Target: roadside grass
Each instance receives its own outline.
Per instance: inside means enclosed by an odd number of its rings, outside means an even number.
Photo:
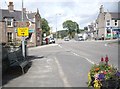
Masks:
[[[115,44],[120,45],[120,40],[114,42],[110,42],[107,44]]]

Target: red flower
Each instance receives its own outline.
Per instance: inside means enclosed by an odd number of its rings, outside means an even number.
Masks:
[[[106,71],[103,72],[106,76],[107,72]]]
[[[105,61],[106,62],[110,61],[108,60],[108,56],[106,54]]]
[[[101,59],[101,62],[105,61],[104,60],[103,56]]]
[[[109,72],[112,72],[112,70],[109,70]]]

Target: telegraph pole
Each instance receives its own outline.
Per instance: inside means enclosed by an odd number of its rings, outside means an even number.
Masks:
[[[57,31],[58,20],[57,22],[58,18],[57,16],[62,14],[56,14],[56,41],[57,39],[57,34],[58,36],[57,32],[58,30]]]
[[[22,36],[22,52],[24,59],[25,57],[25,38],[26,37]],[[22,23],[24,19],[23,14],[23,0],[22,1]]]

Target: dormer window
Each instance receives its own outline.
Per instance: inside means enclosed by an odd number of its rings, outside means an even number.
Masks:
[[[6,23],[7,27],[13,27],[13,18],[6,18]]]

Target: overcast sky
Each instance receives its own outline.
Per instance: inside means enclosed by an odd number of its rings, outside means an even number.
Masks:
[[[104,11],[114,12],[118,12],[118,1],[120,0],[24,0],[22,1],[24,1],[24,6],[28,11],[32,11],[33,12],[37,11],[37,7],[39,9],[41,17],[47,19],[48,22],[50,27],[52,27],[52,30],[55,31],[56,31],[56,26],[58,30],[62,30],[62,23],[67,20],[72,20],[78,23],[80,28],[82,29],[83,28],[92,22],[97,18],[99,11],[100,6],[103,5],[104,5]],[[5,0],[0,0],[0,8],[5,9],[7,9],[7,6],[9,1],[13,1],[15,10],[20,10],[21,8],[21,2],[22,0]]]

